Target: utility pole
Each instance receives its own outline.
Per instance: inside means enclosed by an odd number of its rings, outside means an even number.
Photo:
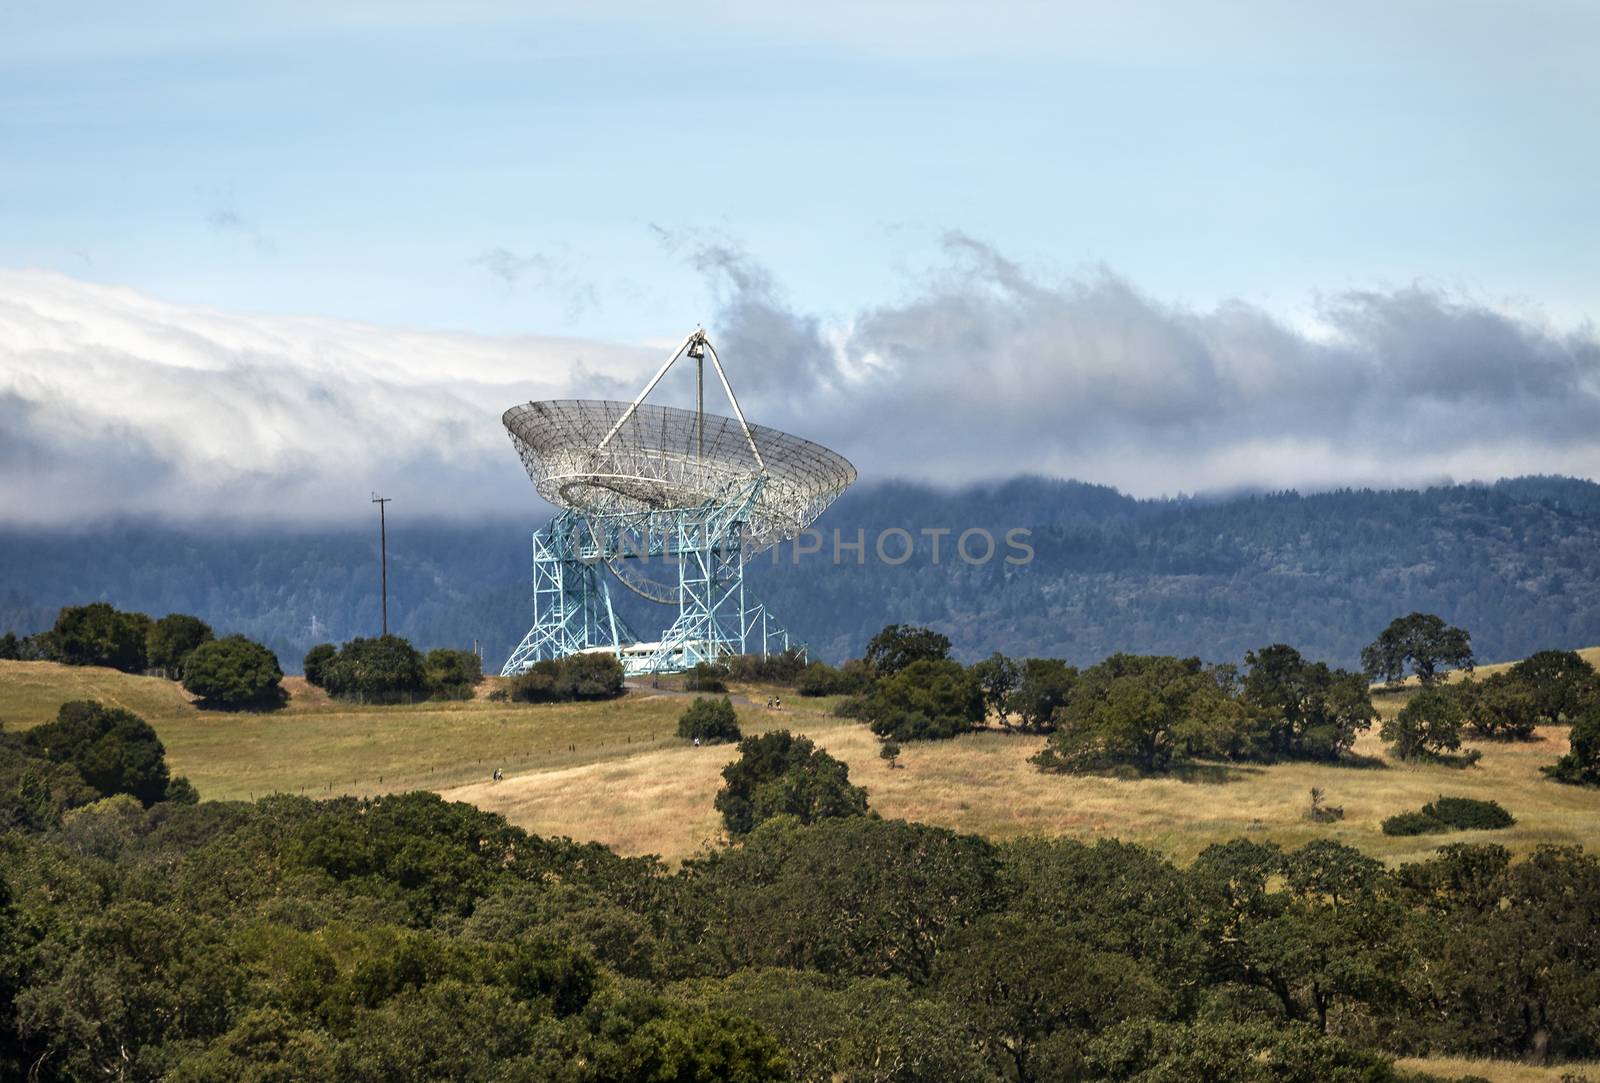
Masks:
[[[380,575],[382,602],[382,632],[383,636],[388,636],[387,613],[387,581],[386,558],[386,526],[385,505],[393,498],[380,498],[373,492],[371,502],[378,504],[380,511]]]

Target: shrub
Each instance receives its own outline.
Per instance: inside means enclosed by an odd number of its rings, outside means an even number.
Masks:
[[[1447,825],[1422,811],[1408,811],[1391,816],[1382,822],[1381,829],[1383,834],[1393,836],[1412,836],[1445,832],[1451,829]]]
[[[204,643],[188,655],[184,665],[183,687],[209,706],[228,709],[277,706],[284,698],[280,683],[283,675],[275,654],[265,647],[240,635],[234,635]]]
[[[725,659],[723,664],[728,676],[737,681],[771,683],[792,686],[807,666],[803,650],[791,649],[778,653],[764,655],[750,654],[734,655]]]
[[[705,662],[699,662],[686,673],[683,686],[686,691],[725,693],[727,688],[724,678],[726,672],[721,667]]]
[[[624,692],[622,664],[610,653],[597,652],[535,662],[528,670],[511,678],[507,689],[509,697],[514,702],[543,703],[614,698]]]
[[[303,671],[306,681],[316,687],[322,688],[326,686],[327,669],[337,655],[339,649],[332,643],[322,643],[314,646],[308,651],[303,660]]]
[[[213,629],[199,618],[186,614],[174,613],[155,621],[148,630],[146,638],[147,665],[162,671],[169,679],[180,679],[187,656],[201,645],[214,639]]]
[[[508,682],[507,691],[511,702],[540,703],[555,702],[560,698],[556,691],[561,673],[561,660],[540,660],[522,672],[511,677]]]
[[[1435,801],[1424,806],[1421,811],[1452,828],[1462,830],[1480,829],[1485,830],[1502,829],[1513,825],[1516,819],[1496,801],[1456,797],[1439,796]]]
[[[837,695],[852,695],[866,692],[870,689],[873,680],[871,672],[865,663],[858,660],[851,660],[842,667],[836,667],[820,661],[810,663],[799,676],[796,685],[796,690],[800,695],[810,697]]]
[[[1459,797],[1442,796],[1419,810],[1401,813],[1382,821],[1383,834],[1394,836],[1409,836],[1449,832],[1455,830],[1489,830],[1507,828],[1515,823],[1514,817],[1496,802]]]
[[[1583,785],[1600,785],[1600,703],[1593,703],[1573,719],[1569,735],[1569,751],[1554,764],[1543,768],[1544,772],[1558,781]]]
[[[742,735],[737,724],[736,711],[728,698],[713,699],[697,697],[680,717],[677,732],[680,737],[710,743],[732,742],[739,741]]]
[[[1319,787],[1311,787],[1309,793],[1310,800],[1306,818],[1316,823],[1330,823],[1344,819],[1344,810],[1342,806],[1332,806],[1325,803],[1325,792]]]
[[[482,661],[475,652],[447,648],[437,648],[428,652],[424,660],[424,673],[427,691],[433,699],[464,700],[473,698],[477,684],[482,677]]]
[[[605,651],[573,655],[562,660],[562,686],[569,698],[577,700],[594,700],[612,698],[622,695],[624,691],[624,674],[622,664],[616,656]]]
[[[819,749],[807,738],[781,730],[742,739],[738,744],[739,758],[721,771],[725,782],[713,801],[731,835],[746,835],[762,822],[778,815],[794,816],[804,824],[835,817],[862,815],[868,810],[865,790],[848,782],[848,766]]]

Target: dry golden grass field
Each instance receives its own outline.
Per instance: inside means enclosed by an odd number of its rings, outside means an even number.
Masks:
[[[1397,1062],[1402,1067],[1450,1079],[1468,1076],[1480,1077],[1495,1083],[1560,1083],[1564,1079],[1573,1078],[1600,1083],[1600,1062],[1570,1062],[1546,1065],[1509,1061],[1462,1057],[1428,1057],[1424,1058],[1404,1058]]]
[[[604,842],[622,852],[680,859],[719,839],[719,824],[710,804],[732,751],[728,746],[692,747],[672,735],[685,697],[638,692],[608,703],[528,706],[475,701],[396,707],[359,707],[333,702],[297,678],[286,681],[293,697],[285,709],[265,714],[200,712],[171,681],[41,663],[0,662],[0,721],[21,728],[46,720],[68,698],[96,698],[128,707],[151,722],[166,745],[173,772],[186,775],[207,798],[244,798],[276,791],[322,795],[428,788],[497,812],[530,831]],[[1423,858],[1442,842],[1491,838],[1521,852],[1545,842],[1600,847],[1600,793],[1547,781],[1538,769],[1566,751],[1565,729],[1545,730],[1529,743],[1484,743],[1480,766],[1406,765],[1389,760],[1375,732],[1362,736],[1356,750],[1379,765],[1362,767],[1298,763],[1263,766],[1206,765],[1173,778],[1131,779],[1046,775],[1027,762],[1043,740],[989,730],[941,743],[907,745],[895,770],[877,757],[878,743],[863,726],[831,717],[833,701],[787,697],[781,712],[764,708],[767,689],[749,688],[737,710],[745,733],[783,726],[808,735],[845,762],[879,813],[1004,838],[1033,834],[1118,837],[1144,843],[1185,862],[1210,843],[1242,835],[1293,846],[1315,838],[1335,838],[1392,862]],[[1382,818],[1427,802],[1442,793],[1500,800],[1519,821],[1499,832],[1392,838],[1379,833]],[[1317,826],[1304,817],[1313,785],[1346,811],[1343,822]],[[1404,697],[1392,695],[1377,700],[1385,713],[1396,710]],[[495,766],[508,776],[500,783],[488,781]]]

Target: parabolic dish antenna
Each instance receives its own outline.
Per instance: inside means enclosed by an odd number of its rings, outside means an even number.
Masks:
[[[609,647],[620,655],[628,672],[669,672],[730,653],[767,653],[773,621],[759,602],[748,603],[741,568],[752,555],[799,535],[855,480],[856,470],[840,455],[811,441],[746,421],[716,351],[699,328],[685,339],[631,403],[601,400],[546,400],[512,407],[502,420],[539,495],[564,511],[535,538],[535,625],[506,665],[505,673],[519,672],[539,659]],[[679,606],[679,620],[658,641],[639,645],[616,618],[603,580],[594,581],[595,565],[606,565],[623,583],[648,599]],[[644,403],[673,365],[686,356],[696,365],[696,409]],[[705,410],[705,361],[709,359],[734,416],[709,413]],[[758,651],[749,651],[757,623],[763,631]]]
[[[794,538],[811,523],[856,479],[856,470],[842,456],[809,440],[733,418],[672,407],[597,400],[549,400],[512,407],[502,418],[528,473],[542,498],[561,508],[600,514],[688,507],[737,492],[761,476],[766,479],[749,513],[745,537],[747,555]]]

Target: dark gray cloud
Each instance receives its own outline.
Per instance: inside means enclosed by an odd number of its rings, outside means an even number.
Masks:
[[[1414,286],[1391,291],[1354,291],[1321,298],[1305,327],[1240,301],[1200,312],[1155,301],[1107,268],[1047,281],[975,239],[955,233],[945,239],[946,260],[911,301],[862,309],[845,327],[825,328],[815,316],[793,310],[770,275],[734,246],[719,243],[688,250],[687,261],[707,275],[721,306],[714,330],[725,356],[736,358],[742,383],[756,383],[761,417],[829,441],[857,459],[865,471],[961,481],[1024,472],[1064,474],[1152,493],[1264,485],[1387,484],[1541,471],[1595,474],[1600,468],[1600,345],[1592,328],[1554,330],[1534,316],[1504,312],[1467,298]]]

